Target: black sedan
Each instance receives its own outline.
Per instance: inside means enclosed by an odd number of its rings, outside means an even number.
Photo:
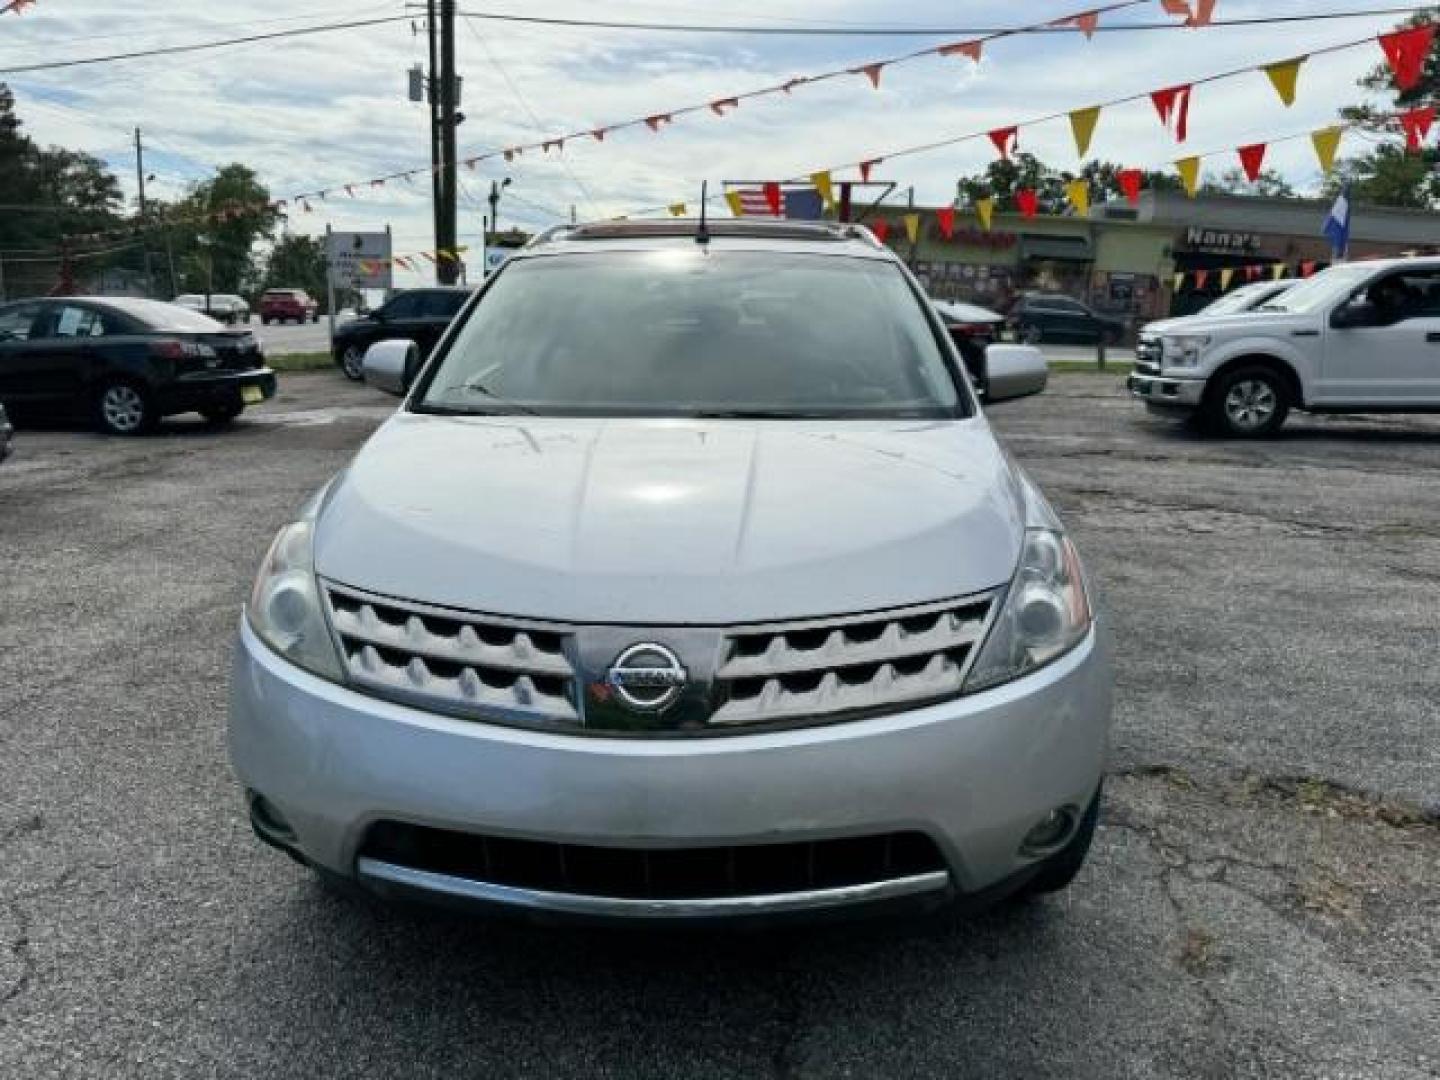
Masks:
[[[1005,318],[1001,314],[976,305],[955,301],[933,301],[933,305],[958,349],[975,386],[983,395],[987,383],[986,348],[1000,341],[1005,327]]]
[[[365,351],[376,342],[394,339],[407,339],[417,343],[422,360],[427,357],[456,314],[471,295],[471,289],[456,287],[434,287],[409,290],[395,294],[380,308],[362,317],[342,324],[336,328],[332,345],[334,359],[348,377],[357,381],[363,378],[363,359]],[[407,383],[416,373],[407,371]]]
[[[104,432],[128,435],[150,430],[162,416],[193,411],[218,424],[233,419],[247,406],[273,397],[277,382],[251,332],[227,329],[208,317],[171,304],[139,299],[78,297],[20,301],[0,306],[0,398],[16,421],[39,416],[89,417]]]
[[[1060,294],[1026,293],[1016,298],[1008,312],[1009,324],[1021,341],[1027,344],[1050,342],[1095,343],[1102,340],[1109,345],[1119,344],[1128,332],[1127,324],[1121,319],[1098,312],[1074,298]]]

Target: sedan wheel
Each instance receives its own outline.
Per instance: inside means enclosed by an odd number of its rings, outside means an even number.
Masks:
[[[355,381],[362,381],[364,377],[363,362],[364,352],[357,346],[352,345],[347,347],[341,355],[341,367],[347,377]]]
[[[139,433],[149,427],[152,421],[150,406],[143,391],[129,383],[117,382],[105,387],[99,395],[97,406],[97,418],[102,429],[110,433],[120,435],[131,435]]]

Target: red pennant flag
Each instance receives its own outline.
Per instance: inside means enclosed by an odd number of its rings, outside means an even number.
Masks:
[[[716,115],[723,116],[726,108],[734,109],[738,107],[739,103],[738,99],[733,97],[714,100],[710,104],[710,108]]]
[[[1185,84],[1155,91],[1150,96],[1163,125],[1169,128],[1173,117],[1175,137],[1178,142],[1184,142],[1187,136],[1188,119],[1191,91],[1191,84]]]
[[[1117,181],[1128,202],[1132,205],[1138,204],[1143,180],[1143,172],[1138,169],[1123,169],[1116,174]]]
[[[1262,268],[1258,265],[1250,265],[1245,267],[1245,273],[1247,280],[1255,280],[1259,278],[1262,272]]]
[[[1210,25],[1216,0],[1197,0],[1194,14],[1186,20],[1186,25],[1195,28],[1204,27]]]
[[[303,211],[307,213],[312,212],[312,208],[309,202],[303,199],[302,198],[301,204]]]
[[[953,238],[954,230],[955,210],[951,207],[946,207],[936,210],[936,219],[943,237],[947,240]]]
[[[1314,274],[1317,264],[1315,260],[1305,260],[1300,263],[1300,271],[1302,277],[1307,278]]]
[[[1399,118],[1406,138],[1406,150],[1412,152],[1418,152],[1436,116],[1436,107],[1432,105],[1409,109],[1401,114]]]
[[[1392,70],[1397,87],[1403,90],[1412,88],[1420,79],[1425,61],[1431,49],[1436,28],[1432,23],[1379,36],[1378,40],[1387,61]]]
[[[887,221],[883,220],[876,220],[870,227],[872,232],[880,243],[886,243],[890,227]]]
[[[883,157],[860,162],[859,167],[862,182],[869,182],[872,168],[882,162]]]
[[[788,95],[794,87],[798,86],[810,81],[808,77],[797,77],[789,80],[781,85],[781,90]]]
[[[542,152],[548,153],[552,147],[559,151],[563,151],[563,139],[547,140],[542,143]]]
[[[1209,276],[1209,271],[1205,269],[1199,269],[1194,272],[1195,282],[1195,288],[1199,290],[1203,289]]]
[[[514,149],[508,148],[503,151],[503,156],[505,161],[508,162],[512,161],[515,153]]]
[[[1161,8],[1168,14],[1190,17],[1190,10],[1187,0],[1161,0]]]
[[[1018,129],[1014,126],[1004,128],[994,129],[988,133],[990,140],[999,153],[1002,159],[1007,159],[1011,150],[1015,149],[1018,142]]]
[[[982,42],[977,40],[952,44],[940,47],[937,51],[939,55],[947,57],[957,55],[965,56],[977,63],[981,61],[982,47]]]
[[[1016,191],[1015,196],[1016,204],[1024,217],[1032,218],[1036,215],[1038,208],[1038,195],[1033,189],[1023,188]]]
[[[353,198],[355,193],[354,190],[353,185],[345,184],[345,190],[347,195]]]
[[[764,195],[771,212],[774,216],[782,216],[783,205],[780,184],[775,182],[768,182],[763,185]]]
[[[603,141],[608,129],[603,128],[599,128],[592,131],[591,133],[597,142],[603,142]]]
[[[644,122],[648,128],[653,132],[658,132],[660,128],[663,124],[671,122],[672,118],[669,114],[658,114],[645,118]]]
[[[880,62],[869,64],[857,69],[852,69],[852,73],[863,73],[870,81],[873,87],[877,89],[879,85],[881,72],[885,64]]]
[[[1258,179],[1261,172],[1267,147],[1266,143],[1258,143],[1239,147],[1237,151],[1246,177],[1253,183]]]

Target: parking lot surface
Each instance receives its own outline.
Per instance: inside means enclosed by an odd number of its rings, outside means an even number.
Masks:
[[[273,323],[266,326],[255,313],[247,327],[256,335],[268,355],[277,356],[306,353],[327,352],[330,347],[330,334],[328,318],[323,315],[315,323]],[[337,312],[337,325],[354,318],[354,312],[349,310]]]
[[[1435,609],[1440,587],[1440,421],[1424,418],[1294,418],[1279,440],[1213,443],[1134,408],[1115,377],[1060,375],[1043,396],[995,407],[992,420],[1075,532],[1115,636],[1118,681],[1112,776],[1093,858],[1068,894],[962,921],[888,922],[741,935],[555,931],[337,899],[251,836],[225,757],[223,732],[230,643],[251,575],[274,531],[389,413],[394,401],[328,372],[284,378],[278,399],[222,432],[176,418],[153,437],[122,441],[71,430],[22,431],[0,485],[0,1077],[755,1076],[1433,1077],[1440,1074],[1440,751]]]

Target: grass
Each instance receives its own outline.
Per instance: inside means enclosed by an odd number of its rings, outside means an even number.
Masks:
[[[332,356],[327,352],[309,352],[292,354],[267,356],[267,364],[276,372],[297,372],[326,370],[336,366]]]

